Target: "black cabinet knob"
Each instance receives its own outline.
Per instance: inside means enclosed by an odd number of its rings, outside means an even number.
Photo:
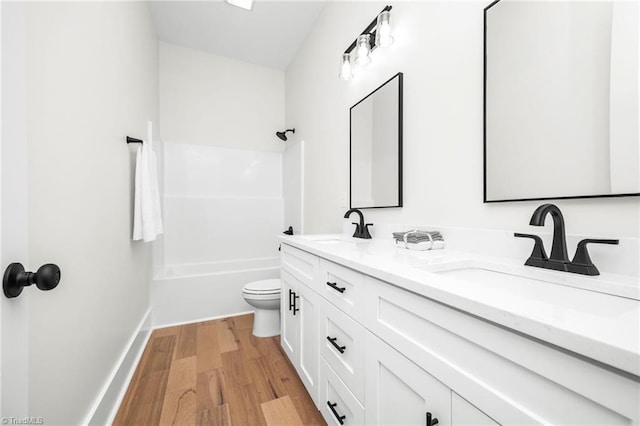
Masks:
[[[7,298],[14,298],[20,295],[24,287],[34,284],[41,290],[46,291],[54,289],[59,283],[61,276],[60,268],[54,264],[46,264],[42,266],[35,272],[26,272],[21,263],[12,263],[6,268],[3,279],[3,289],[4,293]]]

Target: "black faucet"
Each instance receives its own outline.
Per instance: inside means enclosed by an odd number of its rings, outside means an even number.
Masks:
[[[355,212],[359,215],[359,223],[352,222],[356,227],[353,237],[366,239],[370,239],[372,238],[368,229],[368,227],[374,225],[371,223],[365,224],[364,217],[363,213],[359,209],[351,208],[345,213],[344,218],[349,218],[350,215]]]
[[[554,224],[552,247],[550,256],[548,258],[545,252],[542,239],[538,235],[514,233],[515,237],[531,238],[535,242],[533,250],[525,265],[581,274],[588,275],[599,275],[599,271],[590,259],[586,246],[589,243],[618,244],[620,240],[596,239],[586,239],[579,242],[573,260],[569,261],[567,253],[565,229],[563,216],[559,208],[552,204],[545,204],[538,207],[534,212],[530,221],[530,225],[535,226],[543,226],[546,218],[547,214],[551,214]]]
[[[547,214],[551,215],[554,224],[553,233],[552,247],[546,268],[557,270],[566,271],[566,265],[569,261],[567,251],[565,229],[563,216],[559,208],[553,204],[545,204],[538,207],[534,212],[530,221],[530,225],[535,226],[542,226],[544,225]]]

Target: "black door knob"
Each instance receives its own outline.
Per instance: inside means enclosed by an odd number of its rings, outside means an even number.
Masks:
[[[7,298],[14,298],[21,294],[24,287],[34,284],[41,290],[45,291],[54,289],[59,283],[61,275],[60,268],[54,264],[46,264],[40,267],[35,273],[31,272],[26,272],[21,263],[11,263],[5,271],[3,281],[3,289],[4,293]]]

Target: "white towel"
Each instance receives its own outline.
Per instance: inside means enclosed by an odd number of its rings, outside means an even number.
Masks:
[[[152,144],[152,122],[148,122],[147,138],[138,149],[136,161],[135,184],[134,213],[133,240],[138,240],[142,239],[145,242],[153,241],[158,235],[163,233],[163,227],[161,215],[159,190],[158,185],[157,162],[156,156]]]

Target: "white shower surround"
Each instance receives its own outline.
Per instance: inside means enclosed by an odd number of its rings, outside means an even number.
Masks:
[[[278,277],[278,236],[284,229],[284,207],[281,153],[216,147],[203,145],[164,143],[164,189],[163,202],[165,233],[162,241],[163,262],[154,277],[151,292],[152,317],[154,326],[180,323],[250,311],[251,307],[243,301],[241,289],[249,281]]]

